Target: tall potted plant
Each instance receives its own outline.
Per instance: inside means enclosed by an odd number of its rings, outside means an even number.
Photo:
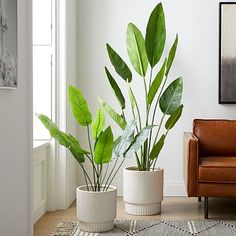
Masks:
[[[124,185],[123,192],[126,212],[130,214],[141,215],[147,215],[156,214],[161,212],[161,202],[163,198],[163,168],[156,167],[158,157],[164,145],[167,135],[177,122],[182,114],[183,106],[181,103],[183,86],[183,82],[181,77],[179,77],[166,86],[169,74],[176,52],[178,41],[178,34],[176,37],[167,57],[162,59],[166,40],[166,34],[165,17],[162,4],[160,2],[152,12],[147,23],[145,40],[139,29],[132,23],[128,24],[126,42],[128,55],[131,63],[137,74],[143,82],[143,93],[141,99],[144,97],[145,107],[145,113],[144,117],[141,116],[140,103],[132,88],[133,74],[125,62],[111,46],[107,43],[107,51],[111,62],[116,72],[126,83],[129,96],[129,102],[133,118],[137,118],[136,131],[136,135],[139,134],[143,126],[153,126],[147,139],[138,151],[134,152],[137,162],[137,166],[128,167],[124,169]],[[104,68],[109,82],[120,105],[121,110],[120,114],[112,109],[107,103],[100,99],[100,102],[104,108],[121,129],[124,129],[126,122],[126,113],[127,107],[126,100],[119,86],[107,67]],[[155,75],[156,65],[161,63],[161,66],[157,67],[158,71]],[[156,115],[159,110],[161,115]]]
[[[147,138],[151,130],[151,127],[144,128],[138,135],[134,135],[136,121],[134,120],[125,126],[123,134],[119,138],[118,140],[114,141],[112,130],[110,126],[104,129],[105,123],[105,118],[102,108],[98,109],[94,121],[93,119],[87,103],[81,91],[73,86],[69,86],[68,91],[69,100],[73,114],[78,124],[86,128],[88,143],[88,150],[83,149],[78,140],[70,134],[64,133],[46,116],[41,114],[37,114],[38,117],[44,125],[49,131],[52,137],[59,142],[59,144],[66,147],[71,153],[81,168],[84,175],[85,185],[81,186],[77,188],[77,215],[79,222],[80,229],[84,231],[93,232],[101,232],[111,230],[114,226],[114,220],[116,217],[116,203],[117,191],[116,187],[111,186],[113,179],[124,162],[125,158],[132,149],[137,150]],[[92,173],[84,166],[85,161],[87,161],[91,164]],[[112,158],[113,148],[116,147],[116,151],[113,160]]]

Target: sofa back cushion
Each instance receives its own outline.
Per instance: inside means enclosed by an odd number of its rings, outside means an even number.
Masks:
[[[194,135],[198,138],[199,142],[199,154],[201,157],[208,156],[236,156],[236,120],[209,120],[195,119],[193,123],[193,131]]]

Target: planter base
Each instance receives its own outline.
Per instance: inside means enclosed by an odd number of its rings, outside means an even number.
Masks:
[[[79,226],[80,230],[87,232],[104,232],[112,230],[114,227],[114,221],[107,222],[103,223],[91,223],[80,221],[79,222]]]
[[[161,202],[152,204],[134,204],[125,202],[125,212],[132,215],[141,215],[139,216],[153,215],[160,214],[161,212]]]

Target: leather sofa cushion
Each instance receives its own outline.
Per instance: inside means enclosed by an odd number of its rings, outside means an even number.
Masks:
[[[236,157],[230,157],[220,156],[214,157],[210,156],[212,157],[203,157],[199,159],[199,182],[208,182],[227,183],[236,183]]]
[[[195,119],[193,125],[193,131],[194,135],[198,138],[199,142],[199,156],[236,156],[236,120],[207,120]]]

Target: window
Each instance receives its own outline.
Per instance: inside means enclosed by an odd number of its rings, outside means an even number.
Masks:
[[[53,29],[53,19],[53,0],[33,0],[33,100],[34,98],[33,109],[34,113],[41,113],[46,115],[52,119],[52,102],[53,76],[52,63],[54,50]],[[34,114],[34,140],[49,140],[50,136],[47,130],[43,126],[36,116]]]

